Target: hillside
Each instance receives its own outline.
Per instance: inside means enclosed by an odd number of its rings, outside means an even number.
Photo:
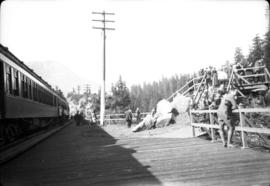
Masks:
[[[65,96],[68,92],[72,91],[72,88],[78,86],[76,85],[86,84],[87,82],[88,81],[80,77],[73,72],[71,70],[59,63],[51,61],[42,61],[44,62],[38,61],[40,62],[31,62],[27,64],[32,69],[46,81],[51,85],[54,87],[56,86],[61,89],[64,93]]]

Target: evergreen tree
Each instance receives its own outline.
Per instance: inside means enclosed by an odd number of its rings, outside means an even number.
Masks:
[[[269,72],[270,70],[270,31],[268,31],[265,36],[264,45],[263,50],[264,48],[264,56],[263,61],[266,66]]]
[[[261,38],[260,38],[257,34],[253,40],[252,46],[250,50],[250,52],[248,56],[248,62],[252,64],[253,67],[254,65],[254,63],[258,60],[262,59],[264,54],[263,45],[262,45],[263,43]]]
[[[115,112],[123,112],[127,109],[131,102],[130,100],[130,96],[128,88],[127,88],[125,83],[120,76],[119,79],[115,85],[116,86],[112,86],[112,90],[111,105],[111,110]]]
[[[235,65],[237,63],[241,63],[244,59],[245,61],[245,58],[242,52],[242,49],[239,47],[238,46],[235,50],[234,59],[235,61]]]

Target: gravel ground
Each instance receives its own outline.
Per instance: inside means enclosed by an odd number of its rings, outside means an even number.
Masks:
[[[146,138],[150,137],[155,138],[187,138],[192,137],[192,128],[191,126],[187,124],[183,125],[179,124],[175,124],[161,128],[158,128],[150,130],[147,130],[139,132],[132,132],[132,128],[136,126],[134,125],[133,124],[131,128],[128,128],[124,125],[107,125],[103,127],[104,130],[115,138],[128,138],[126,137],[132,138],[139,137]],[[196,130],[196,135],[200,134],[200,130]]]

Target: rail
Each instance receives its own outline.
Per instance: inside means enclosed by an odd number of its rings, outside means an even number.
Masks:
[[[113,121],[123,121],[127,120],[125,118],[126,114],[106,114],[104,117],[104,121],[110,123],[108,124],[112,124]],[[140,115],[141,117],[139,118],[143,119],[147,116],[146,115],[150,113],[151,112],[143,112],[145,113],[141,113]],[[132,113],[133,118],[132,116],[133,123],[135,120],[136,122],[136,113]],[[97,115],[98,121],[100,120],[99,117],[100,119],[100,115]]]
[[[196,81],[200,81],[201,80],[202,82],[203,76],[198,76],[200,77],[191,78],[193,79],[189,80],[186,84],[176,91],[169,97],[168,96],[167,100],[170,100],[174,97],[179,93],[183,91],[184,91],[183,94],[185,94],[190,90],[194,88],[197,88],[195,87],[199,84],[194,82]],[[192,84],[192,86],[189,85]]]
[[[265,134],[270,135],[270,129],[268,128],[261,128],[255,127],[255,123],[252,118],[252,117],[247,116],[249,112],[250,113],[269,113],[270,115],[270,108],[245,108],[240,104],[238,109],[233,111],[233,113],[238,113],[239,115],[239,126],[235,126],[235,131],[241,132],[241,136],[242,148],[248,148],[247,141],[247,133],[256,133],[265,143],[264,147],[265,146],[269,148],[270,148],[270,141],[265,135]],[[208,109],[210,110],[191,110],[190,112],[190,116],[193,135],[194,138],[195,136],[195,128],[197,127],[201,127],[211,129],[211,137],[212,141],[216,141],[215,131],[213,130],[218,129],[219,129],[218,120],[216,114],[217,114],[217,110],[212,110]],[[210,123],[199,123],[195,122],[194,114],[209,114],[209,119]]]

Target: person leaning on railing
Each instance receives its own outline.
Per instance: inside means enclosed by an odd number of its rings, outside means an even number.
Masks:
[[[217,112],[219,125],[220,129],[220,134],[223,144],[224,147],[233,147],[232,142],[233,133],[235,128],[235,120],[232,111],[237,108],[236,99],[235,99],[237,91],[236,89],[232,88],[230,92],[224,95],[222,99]],[[224,127],[226,126],[228,127],[228,131],[227,142],[225,140],[225,131]]]

